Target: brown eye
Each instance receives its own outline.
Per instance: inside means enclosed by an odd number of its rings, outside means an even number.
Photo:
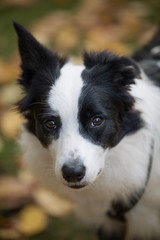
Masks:
[[[49,120],[45,122],[45,126],[50,129],[56,129],[57,125],[56,127],[56,124],[54,120]]]
[[[94,117],[93,119],[92,117],[91,124],[92,127],[97,127],[103,124],[104,120],[102,117]]]

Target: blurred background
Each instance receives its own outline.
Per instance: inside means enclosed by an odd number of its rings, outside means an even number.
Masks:
[[[159,0],[142,0],[140,1],[130,0],[46,0],[0,0],[0,239],[47,240],[53,239],[60,240],[97,240],[92,230],[84,226],[80,221],[75,218],[73,211],[73,204],[66,199],[42,187],[38,182],[25,168],[23,161],[23,157],[16,142],[23,120],[15,110],[13,105],[21,98],[21,91],[17,85],[16,80],[20,72],[19,66],[20,60],[17,49],[17,40],[12,23],[13,20],[18,22],[25,26],[39,41],[50,48],[65,54],[72,55],[72,60],[76,63],[81,63],[81,53],[85,50],[96,50],[109,49],[119,54],[124,54],[131,55],[133,51],[146,43],[152,36],[158,27],[160,20],[160,4]]]

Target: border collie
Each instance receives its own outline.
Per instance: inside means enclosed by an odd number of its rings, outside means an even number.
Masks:
[[[56,52],[52,52],[43,46],[26,30],[19,23],[14,24],[18,39],[22,73],[18,83],[23,87],[25,95],[18,105],[19,110],[27,120],[23,127],[20,142],[24,152],[24,158],[29,168],[48,186],[74,201],[79,216],[98,230],[99,239],[104,240],[160,240],[160,234],[160,31],[149,43],[130,58],[125,56],[119,56],[108,51],[85,53],[83,57],[84,65],[80,66],[74,65],[65,58],[60,56]]]

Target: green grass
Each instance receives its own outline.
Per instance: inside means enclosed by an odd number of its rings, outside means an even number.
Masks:
[[[60,218],[51,218],[49,226],[45,232],[25,239],[23,240],[54,240],[52,239],[59,240],[97,240],[96,235],[93,231],[85,226],[80,222],[73,216],[68,216],[70,217]]]
[[[16,163],[16,159],[18,151],[18,147],[15,141],[14,140],[10,140],[5,138],[3,138],[3,143],[2,148],[0,152],[0,173],[3,173],[12,174],[12,175],[17,173],[17,171],[18,167]]]

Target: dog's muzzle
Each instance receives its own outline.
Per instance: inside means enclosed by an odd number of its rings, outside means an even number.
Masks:
[[[76,188],[80,188],[85,186],[86,185],[80,182],[83,180],[83,179],[86,173],[86,169],[84,165],[80,162],[75,160],[71,162],[69,162],[64,164],[62,168],[62,175],[65,180],[68,184],[69,187]]]

